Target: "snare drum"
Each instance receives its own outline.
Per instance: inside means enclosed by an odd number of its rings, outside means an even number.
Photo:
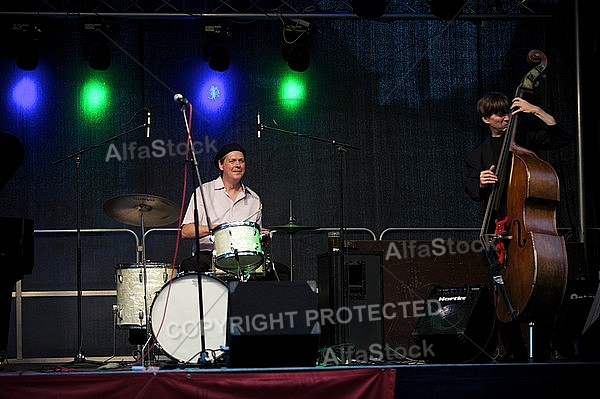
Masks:
[[[198,272],[188,272],[177,275],[170,284],[166,283],[157,295],[152,304],[150,321],[152,332],[159,346],[167,355],[175,360],[187,363],[197,363],[202,350],[200,330]],[[228,288],[225,283],[213,277],[201,274],[204,316],[202,320],[204,325],[205,348],[209,361],[213,361],[223,355],[223,348],[226,344],[226,338],[228,298]]]
[[[216,227],[213,233],[214,237],[214,244],[213,257],[216,267],[222,270],[232,273],[236,275],[249,273],[258,267],[263,262],[264,256],[261,244],[261,235],[257,224],[249,221],[222,224]]]
[[[143,264],[133,264],[123,263],[118,265],[115,269],[115,278],[117,286],[117,308],[116,323],[119,328],[146,328],[146,316],[150,309],[155,296],[164,284],[177,274],[177,268],[172,268],[169,264],[148,262],[146,265],[146,274],[147,278],[146,291],[147,296],[146,305],[146,311],[144,311],[144,269]]]

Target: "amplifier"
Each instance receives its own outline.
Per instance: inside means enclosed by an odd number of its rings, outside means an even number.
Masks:
[[[413,341],[422,348],[421,354],[423,360],[433,363],[462,363],[490,361],[493,357],[498,341],[495,319],[495,311],[490,293],[487,287],[483,284],[472,287],[443,287],[435,286],[429,295],[424,315],[420,317],[412,334]]]

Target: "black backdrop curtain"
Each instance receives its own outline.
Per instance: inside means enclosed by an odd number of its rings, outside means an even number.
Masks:
[[[265,226],[288,223],[291,205],[298,224],[336,228],[340,223],[340,177],[342,173],[345,226],[366,228],[378,235],[392,226],[416,230],[389,234],[386,239],[476,239],[481,217],[481,204],[471,203],[462,188],[464,156],[481,142],[486,133],[476,114],[475,102],[486,91],[499,90],[511,95],[528,69],[525,56],[533,48],[544,50],[549,60],[545,78],[534,94],[537,102],[578,134],[578,89],[576,53],[575,17],[572,5],[561,2],[553,18],[491,20],[476,24],[468,21],[422,20],[322,20],[311,48],[311,66],[302,75],[308,86],[307,98],[293,113],[286,110],[274,95],[283,61],[280,48],[281,32],[278,20],[236,25],[231,41],[232,69],[236,73],[235,106],[226,119],[216,122],[197,111],[193,116],[193,136],[199,141],[214,141],[217,147],[229,141],[238,141],[247,148],[247,184],[263,197]],[[198,22],[182,20],[125,20],[111,48],[112,64],[104,74],[115,98],[108,115],[92,122],[80,120],[79,85],[90,70],[81,57],[82,39],[80,21],[56,19],[45,21],[41,67],[35,72],[43,77],[42,111],[32,115],[15,110],[8,99],[12,84],[19,72],[7,52],[0,53],[0,93],[5,93],[0,115],[0,129],[15,135],[26,145],[26,156],[23,165],[0,193],[1,215],[32,218],[37,229],[75,229],[78,194],[82,229],[123,228],[138,232],[138,226],[125,226],[103,213],[103,203],[118,194],[141,193],[163,196],[185,206],[192,187],[191,173],[184,193],[184,156],[121,160],[107,159],[108,144],[84,153],[79,168],[73,160],[52,164],[67,155],[144,123],[144,113],[135,113],[144,105],[152,110],[152,138],[146,139],[142,129],[115,140],[117,148],[132,142],[149,145],[147,140],[185,142],[185,126],[172,94],[190,92],[205,66],[198,53],[202,42]],[[26,289],[73,289],[75,282],[75,243],[72,234],[45,235],[37,237],[35,274],[22,281]],[[93,234],[83,237],[84,288],[89,289],[114,289],[114,265],[135,261],[135,244],[125,238]],[[561,179],[561,201],[557,224],[573,239],[578,238],[578,150],[575,143],[561,151],[540,155],[554,165]],[[316,279],[316,256],[327,250],[326,234],[308,231],[294,235],[295,276],[299,279]],[[174,232],[159,232],[147,240],[147,259],[169,263],[177,246]],[[259,140],[256,136],[256,111],[260,108],[266,125],[357,146],[341,154],[334,145],[266,129]],[[289,235],[277,234],[272,245],[276,261],[289,264]],[[204,181],[216,177],[211,154],[199,154],[200,170]],[[596,125],[591,123],[589,144],[597,151]],[[181,243],[178,261],[189,255],[189,243]],[[36,278],[37,272],[56,277],[51,281]],[[352,239],[370,238],[362,233],[349,233]],[[596,55],[586,54],[587,59],[598,64]],[[597,85],[591,76],[587,87]]]

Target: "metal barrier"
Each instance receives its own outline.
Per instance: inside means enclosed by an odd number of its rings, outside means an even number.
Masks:
[[[361,232],[365,232],[371,236],[373,240],[377,240],[377,236],[372,230],[365,228],[344,228],[345,231]],[[153,228],[155,229],[150,229],[145,232],[143,239],[143,244],[145,244],[146,237],[151,233],[155,232],[166,231],[171,231],[176,232],[180,229],[176,228]],[[339,227],[325,227],[319,228],[312,231],[322,231],[326,232],[339,230]]]
[[[383,230],[379,236],[379,240],[384,240],[384,236],[388,233],[398,231],[404,232],[408,232],[427,231],[427,232],[438,231],[442,232],[445,231],[449,231],[453,232],[460,231],[479,231],[481,228],[465,228],[455,227],[451,228],[437,227],[422,227],[424,228],[410,227],[401,228],[399,227],[388,228]]]
[[[34,291],[24,291],[22,288],[22,283],[20,279],[15,285],[15,290],[12,295],[15,299],[15,324],[16,346],[16,360],[19,361],[23,360],[23,298],[34,297],[40,298],[49,297],[74,297],[78,295],[78,290],[72,290]],[[129,229],[79,229],[80,234],[115,233],[126,233],[130,234],[134,237],[136,258],[139,263],[140,249],[140,242],[136,233]],[[82,290],[81,295],[86,297],[103,296],[116,296],[116,290]],[[41,230],[34,230],[34,235],[59,234],[76,234],[78,229],[53,229],[47,230],[43,229]]]

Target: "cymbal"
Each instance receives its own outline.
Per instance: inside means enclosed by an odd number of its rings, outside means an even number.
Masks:
[[[113,197],[104,203],[103,208],[106,214],[115,220],[130,225],[141,226],[142,222],[142,215],[144,226],[152,227],[168,225],[177,220],[179,211],[179,207],[173,202],[165,198],[157,196],[145,194],[129,194]]]
[[[288,222],[288,223],[284,225],[272,226],[266,228],[270,230],[281,231],[285,232],[289,234],[293,234],[299,231],[308,230],[315,230],[319,227],[311,226],[299,225],[293,222]]]

